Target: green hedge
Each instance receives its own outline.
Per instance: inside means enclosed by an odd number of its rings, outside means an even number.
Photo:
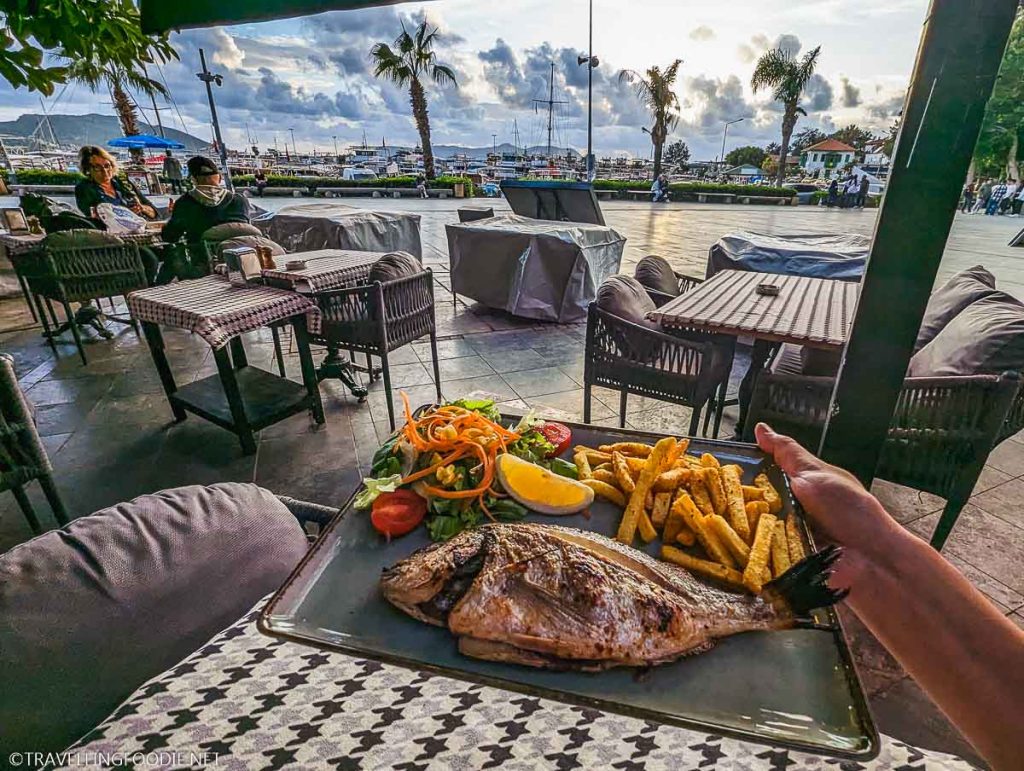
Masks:
[[[411,176],[389,177],[370,180],[346,180],[334,177],[306,176],[267,175],[267,187],[286,187],[322,189],[343,188],[415,188],[416,178]],[[473,182],[470,178],[442,176],[428,182],[428,187],[434,189],[452,189],[455,184],[460,182],[466,186],[466,194],[469,198],[475,194]],[[255,181],[253,175],[241,175],[234,177],[235,184],[241,186],[255,186]]]
[[[85,177],[77,172],[68,172],[43,169],[23,169],[16,172],[17,179],[19,184],[34,185],[75,185]],[[10,173],[6,170],[0,170],[0,175],[5,181],[9,181]]]
[[[757,196],[792,197],[797,193],[791,188],[753,185],[692,182],[670,183],[671,194],[684,195],[702,193],[716,193]],[[606,180],[598,179],[593,182],[595,190],[611,190],[621,192],[632,190],[648,190],[651,184],[647,181],[625,180]]]

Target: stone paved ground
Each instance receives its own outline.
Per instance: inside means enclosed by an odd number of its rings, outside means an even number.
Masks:
[[[118,326],[114,340],[89,343],[90,366],[82,367],[70,343],[62,344],[56,360],[32,327],[20,301],[0,302],[0,330],[0,347],[16,355],[21,382],[38,411],[38,422],[68,506],[76,517],[143,493],[178,485],[232,480],[256,482],[276,492],[339,506],[359,481],[378,442],[388,431],[382,384],[374,382],[368,402],[360,405],[335,382],[321,384],[328,423],[318,429],[302,414],[261,432],[257,455],[243,458],[234,436],[194,416],[175,426],[144,343]],[[567,418],[582,417],[583,325],[535,325],[460,301],[454,308],[447,286],[447,252],[443,224],[456,221],[456,202],[387,201],[385,207],[420,210],[426,260],[437,272],[442,391],[449,398],[480,390],[495,395],[510,412],[531,407]],[[702,275],[707,248],[721,234],[741,228],[772,233],[857,232],[871,234],[876,213],[798,208],[628,204],[616,203],[603,206],[609,224],[628,237],[624,273],[644,254],[661,253],[686,272]],[[943,554],[1010,617],[1024,627],[1024,521],[1019,504],[1024,496],[1024,435],[1004,442],[992,455],[972,499]],[[972,756],[970,749],[857,620],[846,612],[846,621],[872,705],[882,731],[918,745]],[[947,249],[943,275],[980,261],[994,271],[1001,287],[1024,298],[1024,261],[1004,246],[1022,221],[959,216]],[[933,496],[881,482],[872,489],[909,529],[927,536],[933,528],[943,502]],[[417,343],[393,354],[394,386],[408,391],[414,403],[434,399],[428,346]],[[181,332],[166,331],[169,354],[179,384],[215,373],[212,357],[204,342]],[[626,423],[636,429],[684,433],[690,414],[686,409],[635,398],[629,404]],[[32,535],[10,496],[0,496],[0,551]],[[268,333],[246,336],[250,362],[271,369],[272,349]],[[616,422],[617,394],[597,391],[592,421],[610,426]],[[288,374],[298,380],[297,356],[288,354]],[[736,417],[728,413],[723,433],[730,432]],[[745,362],[739,358],[733,379],[741,376]],[[365,200],[352,203],[368,207],[380,202]]]

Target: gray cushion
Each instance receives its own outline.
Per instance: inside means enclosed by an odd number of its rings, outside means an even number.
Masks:
[[[234,237],[218,242],[216,249],[222,253],[226,249],[244,247],[269,247],[274,257],[281,256],[286,254],[285,248],[276,242],[264,236],[248,235]]]
[[[675,297],[679,295],[678,280],[668,262],[660,256],[651,255],[641,259],[637,265],[634,274],[638,282],[647,288]]]
[[[621,275],[614,275],[605,280],[598,289],[596,300],[598,308],[618,317],[656,330],[660,329],[658,324],[645,318],[648,313],[656,310],[656,306],[647,293],[643,285],[634,278]]]
[[[981,265],[976,265],[953,276],[941,287],[932,294],[926,308],[915,347],[915,351],[920,350],[938,335],[947,324],[969,305],[978,300],[991,294],[995,288],[995,277]]]
[[[912,377],[988,374],[997,375],[1007,371],[1024,372],[1024,304],[1003,292],[992,290],[991,294],[973,302],[952,319],[938,335],[911,358],[908,374]]]
[[[415,257],[405,252],[394,252],[383,256],[372,266],[369,275],[369,283],[378,282],[384,283],[418,274],[423,272],[423,266]]]
[[[112,245],[123,245],[124,241],[117,236],[101,230],[75,229],[50,233],[42,240],[47,247],[56,248],[89,247]]]
[[[0,746],[4,754],[13,750],[60,751],[103,719],[138,686],[181,660],[248,610],[261,597],[280,586],[306,550],[307,542],[297,521],[275,495],[254,485],[232,483],[167,490],[113,506],[17,546],[0,557],[0,668],[4,681],[0,691]]]
[[[218,242],[230,238],[241,236],[262,236],[263,234],[257,227],[248,223],[240,222],[230,222],[219,224],[209,228],[201,234],[201,239],[205,241],[211,241]]]

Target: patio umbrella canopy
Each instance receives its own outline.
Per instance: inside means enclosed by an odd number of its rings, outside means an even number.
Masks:
[[[107,147],[133,149],[184,149],[185,145],[179,142],[151,135],[141,134],[116,138],[107,142]]]
[[[165,0],[141,0],[142,28],[147,34],[182,28],[208,26],[314,14],[335,10],[355,9],[395,4],[410,0],[246,0],[228,0],[218,3],[211,3],[206,0],[180,0],[172,3]]]

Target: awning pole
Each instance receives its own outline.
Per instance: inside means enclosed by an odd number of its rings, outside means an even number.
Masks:
[[[932,0],[925,24],[885,194],[861,288],[855,320],[840,371],[820,449],[820,456],[851,471],[866,484],[872,480],[956,211],[959,197],[1018,4],[1018,0]]]

